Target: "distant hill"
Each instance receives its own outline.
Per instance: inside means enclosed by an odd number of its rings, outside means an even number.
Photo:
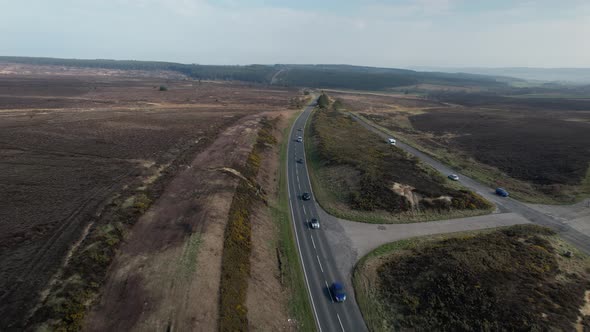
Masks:
[[[590,68],[533,68],[521,67],[499,68],[454,67],[450,68],[446,67],[413,67],[415,70],[434,71],[452,73],[465,73],[495,76],[505,76],[518,78],[533,81],[563,82],[567,83],[584,84],[590,84]]]
[[[11,63],[20,63],[38,65],[50,65],[128,70],[166,70],[179,72],[195,79],[232,80],[257,83],[299,87],[352,89],[359,90],[384,90],[397,87],[410,86],[422,84],[432,84],[458,86],[479,86],[488,88],[502,87],[507,84],[496,78],[483,75],[467,73],[425,72],[403,69],[381,68],[345,65],[293,65],[289,64],[230,66],[186,64],[167,62],[123,60],[110,60],[98,59],[94,60],[18,57],[0,56],[0,62]]]

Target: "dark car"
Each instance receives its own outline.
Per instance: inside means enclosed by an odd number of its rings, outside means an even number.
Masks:
[[[301,196],[304,201],[307,201],[311,199],[311,197],[310,193],[304,192],[306,193],[301,194],[303,195]]]
[[[503,188],[496,188],[496,189],[495,193],[500,196],[503,197],[508,197],[509,195],[509,193]]]
[[[303,158],[299,158],[295,161],[298,162],[296,163],[303,164],[304,161]]]
[[[296,130],[301,131],[302,131],[302,128],[299,128]]]
[[[346,299],[346,293],[344,287],[341,283],[337,282],[335,282],[331,285],[330,290],[330,292],[332,296],[336,302],[344,302]]]

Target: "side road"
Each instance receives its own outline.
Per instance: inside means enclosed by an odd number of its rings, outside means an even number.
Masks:
[[[513,212],[533,223],[554,229],[563,238],[574,245],[580,250],[586,254],[590,254],[590,227],[573,227],[568,224],[568,221],[563,218],[559,218],[547,213],[533,205],[529,205],[510,198],[505,198],[495,195],[493,189],[486,186],[449,168],[426,154],[398,140],[397,146],[428,164],[446,176],[451,173],[458,174],[460,178],[459,182],[468,188],[476,192],[490,201],[496,204],[501,212]],[[382,137],[385,141],[390,135],[360,118],[354,114],[350,113],[362,126]],[[586,220],[585,224],[590,223],[590,220]]]
[[[370,252],[384,244],[413,237],[478,230],[529,223],[529,221],[516,213],[501,213],[472,217],[428,222],[405,224],[370,224],[344,220],[330,215],[320,208],[319,216],[334,256],[335,263],[342,274],[346,276],[347,282],[351,281],[353,269],[357,261]]]

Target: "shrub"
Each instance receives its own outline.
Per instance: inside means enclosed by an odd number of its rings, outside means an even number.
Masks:
[[[394,326],[396,330],[414,329],[420,331],[495,330],[518,331],[553,330],[572,331],[578,316],[579,308],[584,302],[584,292],[590,285],[588,276],[561,273],[551,241],[543,237],[550,233],[547,229],[536,226],[523,225],[476,236],[446,239],[441,241],[422,243],[405,254],[393,256],[377,268],[379,301],[383,303],[388,326]]]
[[[329,105],[329,100],[328,96],[324,93],[322,93],[318,99],[318,106],[323,109],[327,108]]]
[[[419,160],[400,149],[388,145],[377,135],[367,130],[353,119],[337,110],[344,107],[341,101],[335,100],[331,107],[314,113],[311,123],[312,145],[314,158],[318,159],[320,167],[328,168],[334,166],[349,165],[361,174],[358,179],[358,188],[338,195],[352,209],[364,211],[384,210],[393,213],[408,211],[414,208],[406,197],[400,195],[392,190],[393,183],[405,184],[414,188],[413,192],[425,197],[417,208],[424,210],[447,211],[451,209],[468,210],[488,209],[493,206],[479,196],[467,191],[461,191],[446,187],[444,178],[436,173],[425,171]],[[452,202],[437,198],[441,196],[452,196]]]
[[[256,142],[248,157],[243,173],[246,179],[241,179],[237,187],[231,205],[225,232],[220,285],[219,318],[219,331],[243,331],[248,329],[248,325],[246,300],[250,270],[251,238],[251,228],[250,213],[258,198],[254,183],[261,164],[260,153],[270,144],[276,144],[276,138],[271,134],[275,123],[263,117]]]

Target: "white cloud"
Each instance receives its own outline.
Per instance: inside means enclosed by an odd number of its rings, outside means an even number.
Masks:
[[[243,3],[224,2],[223,7],[204,0],[134,0],[90,1],[54,0],[62,5],[40,2],[36,5],[15,4],[0,17],[0,46],[0,54],[13,55],[160,60],[220,64],[275,63],[337,63],[397,67],[418,65],[481,66],[590,66],[590,43],[585,42],[590,32],[590,7],[582,1],[572,0],[572,4],[558,15],[541,17],[530,9],[540,5],[520,1],[508,9],[466,15],[458,10],[463,0],[405,0],[393,5],[366,4],[355,13],[340,14],[323,10],[301,10],[271,7],[244,7]]]

